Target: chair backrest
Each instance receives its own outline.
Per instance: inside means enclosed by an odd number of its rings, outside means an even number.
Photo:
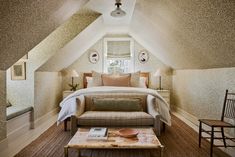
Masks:
[[[227,89],[226,92],[224,102],[222,113],[221,119],[223,122],[224,118],[235,119],[235,93],[229,93]]]

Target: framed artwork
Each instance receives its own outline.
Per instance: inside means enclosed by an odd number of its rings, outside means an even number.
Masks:
[[[94,64],[96,64],[99,60],[99,56],[98,52],[94,51],[91,51],[89,54],[89,61]]]
[[[14,80],[26,80],[26,63],[24,62],[18,62],[14,64],[11,68],[11,79]]]
[[[148,61],[149,57],[149,55],[147,51],[143,50],[139,52],[138,59],[140,63],[146,63]]]

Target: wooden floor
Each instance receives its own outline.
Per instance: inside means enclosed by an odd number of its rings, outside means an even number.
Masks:
[[[166,127],[166,131],[158,138],[165,147],[164,153],[164,157],[209,157],[209,142],[202,140],[202,148],[198,148],[198,134],[192,129],[183,122],[176,117],[172,116],[172,127]],[[57,126],[55,124],[50,128],[38,138],[26,147],[15,156],[18,157],[63,157],[63,148],[68,142],[71,138],[69,132],[63,132],[63,125]],[[95,150],[88,150],[84,152],[83,151],[82,155],[86,155],[94,157],[115,157],[113,156],[122,157],[149,157],[150,155],[149,151],[145,151],[129,150],[128,154],[126,150],[118,151],[108,150],[110,151],[104,150],[99,151]],[[214,148],[214,157],[230,157],[217,148]],[[69,150],[69,157],[76,157],[77,154],[76,150]]]

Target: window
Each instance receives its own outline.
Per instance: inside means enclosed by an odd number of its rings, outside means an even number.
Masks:
[[[111,73],[117,73],[121,72],[124,73],[133,72],[134,70],[134,65],[133,46],[133,40],[130,38],[105,38],[104,41],[104,72]]]

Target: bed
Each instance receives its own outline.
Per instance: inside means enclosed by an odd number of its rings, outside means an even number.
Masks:
[[[145,82],[147,89],[149,86],[149,72],[140,72],[140,77],[145,78]],[[83,87],[86,88],[87,88],[88,81],[87,80],[88,77],[92,77],[92,73],[83,73]]]
[[[71,133],[73,134],[77,131],[77,126],[84,126],[84,120],[86,124],[91,124],[91,126],[103,126],[117,124],[121,124],[121,126],[125,126],[144,125],[151,125],[158,130],[158,135],[160,135],[161,128],[161,124],[171,125],[171,119],[169,111],[169,104],[154,90],[147,88],[149,85],[149,73],[143,73],[139,72],[128,74],[124,74],[120,76],[111,76],[106,74],[102,74],[95,72],[90,73],[84,73],[83,82],[85,88],[79,90],[70,95],[63,100],[60,104],[61,110],[59,114],[58,121],[57,119],[58,124],[64,121],[67,123],[67,119],[71,119]],[[121,105],[123,102],[127,104],[132,104],[132,109],[127,111],[123,110],[127,105]],[[110,106],[106,106],[104,109],[104,105],[114,105],[117,100],[119,105],[113,106],[107,112],[105,108],[110,108]],[[123,119],[127,116],[127,120],[131,121],[130,123],[126,122],[120,123],[121,119]],[[96,105],[102,101],[103,108],[101,109]],[[145,121],[144,120],[150,116],[152,116],[152,123],[150,124],[151,120]],[[136,106],[141,105],[140,110],[136,110]],[[117,114],[118,113],[117,117],[112,121],[113,116]],[[133,117],[143,117],[137,120]],[[139,98],[145,96],[145,99]],[[150,114],[147,116],[144,112]],[[144,122],[140,123],[138,121],[144,121]],[[89,108],[86,106],[93,106]],[[132,111],[134,105],[134,112]],[[93,118],[95,114],[97,117]],[[113,108],[119,108],[116,110]],[[134,124],[132,120],[135,120]],[[95,120],[98,123],[94,123]],[[113,109],[116,111],[112,111]],[[137,101],[134,103],[132,102]],[[140,116],[138,115],[143,114]],[[134,116],[132,117],[130,115]]]

